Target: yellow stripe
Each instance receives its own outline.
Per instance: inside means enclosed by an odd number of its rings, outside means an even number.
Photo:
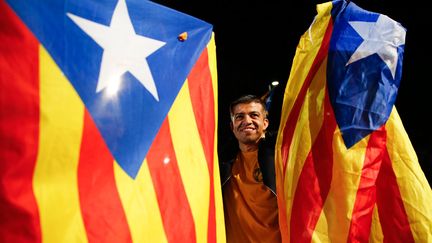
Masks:
[[[367,140],[365,139],[358,143],[351,150],[347,151],[339,131],[334,134],[333,145],[334,155],[333,174],[330,190],[327,199],[324,203],[322,212],[318,221],[314,232],[312,238],[314,242],[337,242],[346,240],[350,224],[350,220],[345,215],[352,215],[352,210],[354,203],[362,168]],[[306,159],[317,136],[321,128],[323,120],[324,98],[326,90],[326,75],[327,60],[324,60],[311,83],[304,101],[294,133],[287,164],[287,169],[284,184],[284,196],[286,200],[287,218],[288,230],[290,227],[290,222],[292,206],[296,187]]]
[[[365,137],[348,150],[347,150],[339,129],[337,129],[334,135],[332,147],[333,147],[333,160],[332,179],[329,192],[324,205],[314,233],[317,233],[322,241],[337,242],[346,242],[350,226],[353,209],[362,172],[369,136]]]
[[[330,13],[332,6],[331,2],[321,4],[317,5],[318,13],[315,20],[308,29],[301,37],[297,47],[290,73],[291,74],[287,83],[284,95],[281,118],[281,126],[279,130],[283,131],[286,122],[290,114],[302,86],[308,74],[317,55],[323,40],[329,21],[331,21],[331,15]]]
[[[211,39],[207,46],[209,59],[208,61],[212,79],[212,83],[214,96],[214,101],[215,121],[216,127],[215,125],[214,148],[214,162],[213,169],[214,173],[213,177],[214,181],[214,194],[215,204],[216,230],[217,242],[226,242],[225,228],[223,207],[222,196],[220,181],[219,163],[218,159],[217,148],[218,141],[217,139],[218,109],[218,94],[216,60],[216,48],[214,38],[214,32]]]
[[[208,172],[203,151],[197,156],[197,149],[202,147],[199,138],[199,134],[195,126],[194,144],[189,144],[189,149],[194,148],[187,153],[193,153],[193,155],[186,155],[177,146],[181,144],[186,144],[184,138],[188,137],[188,142],[191,141],[189,131],[183,130],[195,123],[195,120],[183,120],[187,125],[175,125],[181,123],[181,119],[176,119],[181,113],[180,117],[187,116],[194,118],[190,102],[185,102],[190,100],[188,92],[187,81],[176,101],[170,113],[169,117],[176,117],[170,123],[170,127],[180,169],[185,185],[186,192],[191,206],[197,232],[197,242],[203,242],[207,241],[208,196],[202,197],[209,194],[208,187],[209,187],[208,176]],[[167,242],[166,236],[164,232],[162,220],[160,215],[156,196],[146,160],[143,164],[135,180],[131,179],[115,162],[115,176],[121,199],[131,231],[132,238],[134,242]],[[212,68],[213,85],[217,84],[215,76],[215,51],[214,46],[208,54],[214,55],[209,59],[213,59]],[[203,176],[206,180],[206,184],[196,183],[196,175],[183,175],[191,172]],[[215,188],[218,188],[220,194],[219,174],[217,169],[215,172]],[[201,165],[197,167],[190,165],[190,158],[197,158],[193,160]],[[215,153],[215,168],[218,168],[217,153]],[[219,202],[220,207],[219,212],[223,215],[222,203]],[[196,172],[191,171],[192,167],[197,168],[202,167]],[[194,186],[204,190],[197,190],[192,187]],[[224,233],[224,226],[219,228]],[[209,46],[214,43],[213,37]],[[221,201],[221,195],[219,195],[219,201]],[[189,111],[185,113],[185,108]],[[183,153],[183,157],[178,155]]]
[[[133,242],[167,242],[162,220],[159,209],[156,194],[146,160],[145,159],[135,179],[133,179],[116,163],[114,163],[114,170],[116,182],[121,200],[129,226]]]
[[[179,93],[168,115],[173,144],[177,159],[180,172],[185,190],[195,223],[197,242],[207,242],[207,237],[210,185],[209,174],[206,158],[204,153],[191,102],[188,85],[188,81],[186,81]]]
[[[278,194],[281,199],[286,206],[287,231],[290,227],[290,213],[292,206],[292,200],[298,179],[298,176],[302,168],[306,156],[311,146],[311,136],[306,128],[303,131],[302,127],[309,127],[309,117],[307,117],[307,112],[299,117],[294,134],[294,138],[290,147],[290,156],[287,160],[287,165],[286,174],[283,174],[283,164],[281,152],[281,148],[284,137],[283,133],[287,121],[302,86],[321,46],[324,35],[331,17],[330,13],[332,6],[331,2],[317,5],[318,13],[315,20],[311,25],[309,29],[304,33],[299,42],[293,62],[290,77],[286,86],[282,108],[280,124],[278,137],[277,137],[275,158],[276,168],[275,167]],[[322,120],[312,120],[317,124],[321,124]],[[289,237],[285,236],[284,239],[289,241]],[[302,109],[307,111],[308,108],[303,107]],[[301,147],[303,151],[296,151]],[[301,114],[306,112],[301,111]]]
[[[290,149],[287,165],[286,174],[284,178],[284,187],[283,191],[287,213],[287,225],[290,230],[290,223],[292,206],[296,189],[300,175],[307,157],[311,149],[313,141],[315,141],[318,134],[321,128],[323,120],[324,98],[326,89],[325,86],[325,81],[326,61],[324,61],[313,79],[309,88],[299,115],[299,119],[296,124]]]
[[[332,179],[329,192],[325,201],[312,238],[314,242],[342,242],[346,241],[348,235],[350,224],[350,218],[346,215],[352,215],[352,213],[361,176],[365,153],[369,137],[365,138],[352,147],[351,149],[347,150],[339,129],[336,129],[332,139],[333,158]],[[305,144],[307,136],[313,136],[311,141],[314,141],[320,129],[322,124],[324,104],[324,96],[327,89],[325,80],[327,65],[327,58],[320,67],[315,76],[307,95],[300,119],[312,123],[307,125],[298,124],[297,127],[305,127],[312,130],[305,129],[304,134],[300,135],[295,134],[294,137],[300,136],[295,145],[303,149],[300,153],[301,157],[300,161],[304,161],[311,148],[309,142]],[[300,172],[294,175],[295,181],[291,182],[296,186],[298,176],[301,171],[300,169],[294,170]],[[291,153],[293,157],[298,156],[299,150],[298,148]],[[319,93],[314,96],[311,90],[319,90]],[[304,113],[309,113],[307,117],[303,118]],[[290,174],[285,177],[290,177]]]
[[[414,238],[415,242],[422,242],[426,239],[432,240],[432,209],[431,205],[432,199],[432,193],[431,188],[419,164],[418,159],[398,114],[396,108],[394,108],[386,125],[387,135],[387,147],[392,164],[393,169],[396,176],[398,185]]]
[[[83,125],[84,109],[83,105],[73,88],[43,47],[40,47],[40,107],[41,111],[40,124],[40,136],[38,156],[33,183],[36,198],[39,208],[41,222],[42,238],[44,242],[86,242],[87,238],[80,210],[77,182],[77,172]]]
[[[372,218],[371,227],[371,231],[369,239],[369,242],[373,242],[376,243],[380,242],[384,242],[384,238],[381,225],[380,223],[378,211],[376,203],[374,206]]]

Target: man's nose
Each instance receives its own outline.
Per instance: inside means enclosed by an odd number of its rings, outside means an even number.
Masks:
[[[244,122],[248,124],[252,123],[252,119],[249,115],[245,115],[244,120]]]

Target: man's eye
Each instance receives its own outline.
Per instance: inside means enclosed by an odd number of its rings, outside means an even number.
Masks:
[[[243,119],[244,116],[242,115],[236,115],[235,118],[236,120],[240,120]]]

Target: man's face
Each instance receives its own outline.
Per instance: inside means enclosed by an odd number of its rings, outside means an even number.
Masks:
[[[264,136],[264,132],[268,125],[268,120],[265,116],[264,110],[261,104],[253,102],[246,104],[239,104],[234,107],[233,112],[231,119],[231,128],[235,136],[240,144],[244,144],[249,145],[256,144],[260,138]]]

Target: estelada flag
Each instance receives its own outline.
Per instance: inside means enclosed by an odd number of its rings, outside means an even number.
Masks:
[[[225,241],[217,152],[217,81],[215,47],[212,25],[190,16],[148,1],[81,1],[12,1],[0,1],[0,184],[0,242],[221,242]]]
[[[394,105],[401,78],[403,53],[405,44],[405,27],[385,15],[363,10],[352,2],[337,0],[317,5],[317,14],[310,27],[300,39],[285,92],[276,149],[276,167],[278,200],[281,228],[284,242],[432,242],[432,190],[419,165],[418,160]]]

